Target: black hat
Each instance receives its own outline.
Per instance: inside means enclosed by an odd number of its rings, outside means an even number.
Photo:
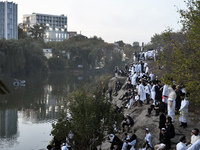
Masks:
[[[172,122],[172,118],[169,116],[167,118],[169,123],[170,122],[171,123]]]
[[[186,93],[181,92],[181,96],[183,96],[184,98],[185,94]]]

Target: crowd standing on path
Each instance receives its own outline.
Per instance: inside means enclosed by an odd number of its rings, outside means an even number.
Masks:
[[[159,136],[159,143],[153,146],[151,142],[153,137],[150,132],[148,126],[145,131],[144,143],[140,147],[141,150],[153,149],[160,150],[167,150],[171,148],[171,141],[175,136],[175,128],[173,124],[175,120],[175,114],[179,114],[180,128],[187,128],[187,121],[189,101],[187,99],[189,93],[185,92],[185,88],[175,84],[171,86],[166,84],[161,83],[161,81],[158,76],[155,76],[153,72],[149,72],[149,67],[147,62],[139,61],[137,63],[133,63],[125,66],[125,76],[127,76],[127,80],[122,88],[125,92],[119,99],[123,103],[122,107],[129,109],[133,107],[141,107],[145,104],[149,105],[147,112],[147,117],[151,117],[153,111],[155,112],[155,116],[159,116],[159,127],[160,131]],[[176,150],[187,150],[185,149],[194,150],[200,150],[200,140],[199,131],[197,127],[192,131],[191,142],[186,143],[186,139],[185,134],[181,136],[176,146]],[[134,126],[134,122],[132,117],[128,113],[124,120],[122,123],[122,132],[126,132],[126,135],[130,131],[130,127]],[[134,138],[134,142],[131,138],[129,139],[122,139],[123,143],[120,147],[123,150],[134,150],[138,139]],[[135,143],[130,147],[130,142]],[[115,71],[115,77],[120,77],[117,75]],[[125,130],[125,126],[128,126],[127,130]],[[130,125],[130,119],[132,123]],[[113,149],[112,145],[110,149]]]

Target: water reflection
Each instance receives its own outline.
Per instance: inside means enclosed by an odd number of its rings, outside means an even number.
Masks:
[[[17,109],[8,109],[4,110],[0,110],[0,136],[2,138],[12,137],[12,135],[16,135],[17,133],[17,120],[18,118],[17,113]]]
[[[55,121],[58,117],[62,109],[64,109],[63,104],[65,98],[69,92],[73,91],[74,87],[76,87],[92,82],[95,76],[84,76],[76,75],[78,76],[63,74],[53,74],[49,75],[28,78],[24,78],[26,81],[26,85],[21,87],[16,88],[13,84],[14,79],[5,76],[2,80],[7,86],[11,93],[4,96],[0,95],[0,129],[1,127],[0,136],[0,149],[5,149],[9,150],[14,149],[43,149],[48,145],[51,138],[49,135],[51,130],[51,123]],[[15,142],[13,142],[13,138],[15,138]],[[37,144],[37,148],[35,147]]]

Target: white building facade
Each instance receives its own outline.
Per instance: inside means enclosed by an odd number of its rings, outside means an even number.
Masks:
[[[14,39],[18,39],[18,19],[17,21],[18,15],[18,5],[16,3],[5,1],[6,2],[0,1],[0,39],[4,37],[5,38],[8,40],[14,38]]]
[[[32,26],[38,24],[43,26],[46,28],[45,31],[45,36],[44,38],[45,42],[52,41],[62,41],[66,39],[67,39],[67,16],[61,15],[53,15],[45,14],[33,13],[30,15],[23,15],[23,27],[24,31],[28,32]]]

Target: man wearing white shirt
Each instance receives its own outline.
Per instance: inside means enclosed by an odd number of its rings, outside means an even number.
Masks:
[[[152,149],[151,140],[152,137],[149,131],[149,128],[146,128],[145,131],[146,133],[144,145],[145,145],[147,142]]]
[[[181,100],[181,106],[179,110],[180,114],[179,120],[181,123],[181,127],[182,125],[184,129],[185,128],[187,127],[187,119],[188,111],[189,101],[185,99],[185,93],[181,93],[181,98],[182,102]]]
[[[192,144],[193,146],[195,142],[196,144],[196,141],[200,140],[199,129],[195,128],[194,128],[191,133],[191,142],[190,140],[187,144],[187,147],[190,147],[188,148],[192,147]],[[200,147],[200,142],[199,145]]]
[[[140,81],[139,80],[138,94],[140,98],[140,105],[142,105],[142,104],[146,99],[146,95],[143,83]]]
[[[186,137],[183,135],[181,136],[180,137],[179,141],[180,141],[176,146],[176,150],[186,150],[186,143],[185,145],[186,141]]]

